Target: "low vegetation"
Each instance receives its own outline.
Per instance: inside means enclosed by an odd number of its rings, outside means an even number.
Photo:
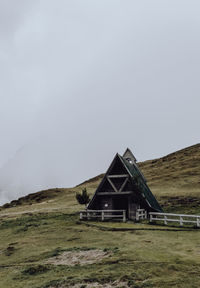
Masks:
[[[86,207],[90,200],[90,198],[87,192],[87,190],[85,187],[80,194],[78,191],[76,194],[76,198],[79,204],[84,205],[86,206],[84,207]]]
[[[82,288],[114,288],[175,287],[195,288],[200,287],[200,233],[199,229],[159,226],[146,223],[111,223],[91,222],[87,223],[79,221],[78,212],[82,207],[76,202],[75,195],[85,187],[91,197],[102,176],[102,175],[72,189],[54,189],[33,194],[23,198],[20,202],[0,209],[0,287],[18,288],[63,288],[67,287]],[[197,145],[160,159],[140,163],[141,168],[149,183],[152,190],[167,212],[189,213],[200,214],[200,146]],[[90,259],[94,252],[98,250],[98,259]]]

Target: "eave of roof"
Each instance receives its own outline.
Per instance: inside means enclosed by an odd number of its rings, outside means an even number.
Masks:
[[[137,165],[134,163],[135,164],[131,164],[121,156],[119,155],[120,158],[126,168],[134,181],[135,178],[139,179],[138,180],[138,188],[141,193],[143,193],[145,198],[147,202],[150,206],[153,209],[159,212],[163,212],[162,208],[161,207],[155,197],[152,193],[148,186],[147,187],[146,181],[139,169]]]

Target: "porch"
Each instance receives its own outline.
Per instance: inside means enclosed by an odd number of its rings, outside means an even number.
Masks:
[[[117,221],[121,221],[125,222],[128,220],[127,215],[127,211],[125,210],[91,210],[88,209],[80,211],[80,220],[95,220],[104,221],[108,220]],[[138,221],[142,219],[147,219],[147,211],[144,210],[146,209],[137,209],[136,211],[136,215],[135,220]]]

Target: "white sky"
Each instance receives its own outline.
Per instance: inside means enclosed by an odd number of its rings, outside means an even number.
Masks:
[[[4,192],[4,196],[10,193],[7,183],[15,187],[20,186],[24,193],[44,187],[74,185],[105,170],[116,152],[122,153],[129,146],[139,161],[162,156],[179,149],[199,142],[200,102],[200,4],[198,0],[185,1],[181,0],[145,0],[141,1],[127,0],[33,0],[0,0],[0,129],[1,133],[0,152],[0,178]],[[9,198],[17,197],[13,191]]]

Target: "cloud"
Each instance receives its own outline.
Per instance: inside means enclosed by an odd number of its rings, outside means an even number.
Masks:
[[[9,0],[0,2],[0,102],[0,123],[1,139],[0,162],[3,186],[14,198],[16,186],[20,186],[19,191],[35,190],[37,185],[44,187],[65,185],[70,186],[105,170],[115,151],[122,153],[126,146],[131,147],[139,160],[157,157],[188,145],[199,142],[199,69],[200,59],[199,55],[200,41],[198,35],[200,21],[198,13],[200,5],[198,1],[172,1],[117,1],[112,0],[99,2],[90,0],[60,1],[13,1]],[[7,187],[9,182],[13,184],[12,194]],[[14,154],[21,147],[27,147],[21,153]],[[27,170],[36,177],[28,176]],[[7,170],[8,159],[12,159]],[[17,166],[21,166],[18,173]]]

